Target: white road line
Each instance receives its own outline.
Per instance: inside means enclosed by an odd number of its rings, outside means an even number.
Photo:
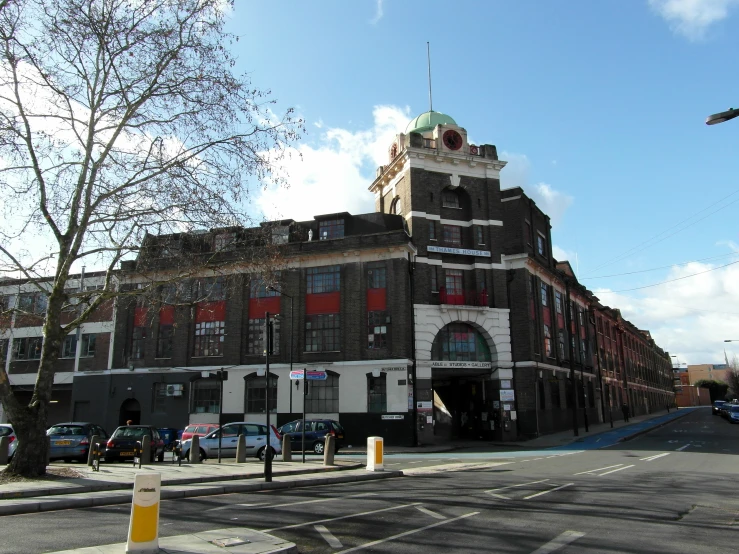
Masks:
[[[585,533],[574,531],[565,531],[556,538],[537,549],[531,554],[548,554],[555,551],[580,538],[585,535]]]
[[[668,455],[671,453],[661,453],[663,454],[653,455],[653,456],[641,459],[639,460],[642,461],[646,461],[650,462],[652,461]]]
[[[633,467],[635,466],[633,465],[627,465],[629,466],[620,467],[620,468],[605,472],[601,474],[598,474],[599,477],[623,470]]]
[[[436,519],[441,519],[439,520],[447,519],[447,517],[441,514],[428,509],[422,506],[416,506],[416,509]]]
[[[535,461],[543,459],[544,458],[534,458],[536,459],[532,459],[531,461]]]
[[[358,494],[340,497],[335,497],[309,500],[271,505],[265,505],[264,503],[258,504],[233,504],[210,509],[207,512],[227,509],[236,506],[247,508],[253,508],[260,507],[263,509],[267,509],[307,504],[328,502],[332,501],[341,500],[348,498],[353,498],[371,496],[376,496],[378,493],[360,493]]]
[[[223,506],[215,507],[204,511],[209,512],[222,510],[231,509],[237,507],[252,507],[265,506],[265,503],[258,503],[254,504],[228,504]]]
[[[494,489],[486,490],[483,492],[490,493],[491,493],[512,488],[514,488],[532,484],[536,484],[545,482],[549,480],[550,479],[543,479],[545,480],[541,480],[530,482],[507,486]]]
[[[342,548],[343,546],[341,542],[323,525],[315,525],[314,527],[321,535],[326,541],[331,548]]]
[[[678,451],[682,451],[691,446],[691,443],[689,443],[685,445],[675,450]]]
[[[505,496],[493,493],[486,493],[493,497],[505,500],[510,500],[510,498]]]
[[[423,460],[419,461],[412,461],[408,463],[410,464],[415,464],[422,463],[425,461]]]
[[[404,532],[387,538],[374,541],[352,548],[338,552],[337,554],[344,554],[368,548],[387,542],[413,534],[439,526],[454,522],[459,520],[479,514],[481,512],[472,512],[455,518],[442,521],[423,527],[409,531]]]
[[[618,467],[624,465],[622,464],[616,464],[618,465],[609,466],[601,468],[580,472],[573,474],[574,475],[588,474],[591,473],[604,470]]]
[[[268,529],[263,529],[260,531],[267,533],[285,529],[295,528],[323,523],[368,515],[416,506],[422,504],[419,502],[401,505],[369,511],[341,516],[333,518],[328,518],[284,526]]]
[[[575,483],[570,483],[544,491],[525,497],[524,496],[524,500],[526,500],[547,494],[567,487],[572,485]]]

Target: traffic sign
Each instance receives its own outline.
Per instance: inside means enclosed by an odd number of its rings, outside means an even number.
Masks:
[[[317,370],[308,370],[305,379],[310,380],[327,380],[327,375],[325,371]],[[290,380],[304,380],[304,370],[294,370],[290,372]]]

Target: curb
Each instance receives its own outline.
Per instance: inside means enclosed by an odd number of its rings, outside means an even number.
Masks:
[[[651,426],[648,428],[637,431],[629,435],[627,435],[617,440],[617,443],[624,442],[631,440],[641,435],[645,434],[669,424],[693,412],[692,410],[688,411],[686,409],[683,413],[669,419],[659,424]]]
[[[161,493],[161,499],[166,500],[259,491],[287,489],[317,486],[331,484],[394,478],[404,476],[403,472],[398,470],[390,470],[381,472],[371,472],[347,475],[341,475],[285,481],[260,482],[256,483],[238,483],[200,487],[194,487],[183,490],[168,490],[163,487]],[[0,503],[0,516],[14,515],[70,509],[131,503],[131,493],[127,492],[113,494],[86,493],[82,496],[69,495],[62,498],[48,498],[40,497],[32,500],[24,499],[14,502]]]
[[[40,488],[18,491],[6,491],[0,492],[0,500],[6,500],[52,496],[112,491],[129,490],[133,488],[133,483],[103,482],[99,484],[79,485],[61,488]],[[176,486],[228,481],[260,478],[264,476],[264,472],[250,472],[230,475],[176,478],[162,482],[162,489],[169,486]],[[292,469],[275,473],[275,477],[300,475],[358,469],[364,465],[358,462],[349,462],[353,465],[341,466],[326,466],[302,469]]]

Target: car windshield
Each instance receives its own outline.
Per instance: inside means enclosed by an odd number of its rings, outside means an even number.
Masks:
[[[70,436],[77,435],[86,435],[86,431],[84,427],[80,426],[64,425],[58,425],[50,428],[47,433],[49,435]]]
[[[116,430],[112,438],[139,438],[144,436],[149,435],[149,429],[142,427],[124,427]]]
[[[739,405],[735,405],[731,406],[731,412],[734,413],[739,413]]]
[[[12,428],[3,426],[0,426],[0,437],[4,436],[8,436],[13,433],[13,432]]]
[[[726,401],[720,400],[716,400],[718,401],[714,401],[714,406],[720,406],[726,403]]]

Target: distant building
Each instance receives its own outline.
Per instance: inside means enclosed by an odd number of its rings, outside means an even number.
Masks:
[[[694,384],[701,380],[713,380],[728,383],[728,377],[727,375],[731,368],[726,364],[696,364],[694,365],[688,365],[687,370],[689,377],[690,384]]]

